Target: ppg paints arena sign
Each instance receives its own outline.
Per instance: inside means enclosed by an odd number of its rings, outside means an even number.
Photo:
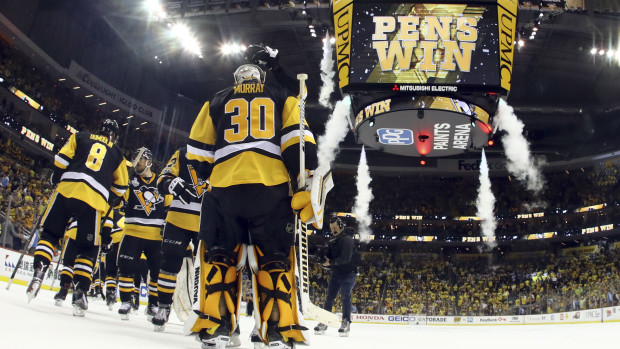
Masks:
[[[484,145],[487,140],[490,129],[488,125],[489,114],[481,108],[470,103],[446,97],[423,96],[419,97],[390,98],[372,103],[362,108],[356,113],[355,122],[358,140],[368,146],[390,153],[407,156],[426,156],[430,157],[447,156],[462,153],[473,147],[478,148]]]

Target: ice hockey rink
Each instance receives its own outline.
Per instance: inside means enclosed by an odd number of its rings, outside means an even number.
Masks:
[[[128,348],[201,348],[194,338],[182,334],[182,325],[173,313],[164,333],[155,333],[143,314],[144,307],[128,321],[121,321],[116,311],[110,311],[101,299],[91,300],[85,318],[73,317],[69,299],[62,307],[55,306],[53,299],[54,292],[42,289],[37,297],[28,305],[24,286],[15,284],[7,291],[5,282],[0,282],[0,349],[25,348],[67,349]],[[576,324],[544,325],[464,326],[413,326],[352,323],[350,337],[339,337],[336,329],[330,328],[324,336],[311,336],[310,347],[326,349],[365,348],[507,348],[615,348],[620,341],[620,322]],[[248,337],[254,323],[252,318],[243,316],[241,320],[242,342],[241,348],[254,348]],[[317,322],[309,321],[307,325],[314,327]]]

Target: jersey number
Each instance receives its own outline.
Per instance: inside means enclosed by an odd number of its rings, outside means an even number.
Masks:
[[[89,153],[88,158],[85,164],[88,168],[96,172],[100,170],[101,166],[102,166],[103,160],[107,152],[107,147],[100,143],[94,143],[91,148]]]
[[[229,143],[233,143],[240,142],[246,139],[249,133],[254,139],[270,139],[274,137],[275,133],[275,127],[274,116],[275,106],[272,99],[264,97],[258,97],[249,102],[244,99],[233,99],[227,102],[225,106],[225,114],[231,114],[231,122],[232,128],[224,130],[224,139]]]

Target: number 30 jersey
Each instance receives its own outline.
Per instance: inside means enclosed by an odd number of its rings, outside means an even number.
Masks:
[[[188,159],[202,162],[204,171],[200,171],[203,178],[208,178],[212,187],[227,187],[237,185],[257,183],[272,186],[288,182],[290,178],[289,173],[293,176],[297,176],[299,169],[300,114],[299,101],[291,92],[279,86],[259,83],[247,83],[233,86],[217,93],[211,103],[204,104],[192,127],[187,148]],[[306,155],[305,168],[313,170],[316,166],[316,145],[313,134],[306,125],[304,135]]]
[[[67,142],[55,157],[54,165],[59,173],[63,173],[56,190],[63,196],[80,200],[97,210],[105,212],[108,208],[108,201],[110,197],[110,191],[116,196],[123,196],[128,187],[128,174],[126,162],[119,147],[110,141],[106,136],[93,134],[86,132],[78,132],[71,135]]]

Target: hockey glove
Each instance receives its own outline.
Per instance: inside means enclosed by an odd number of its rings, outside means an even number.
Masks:
[[[305,185],[299,188],[299,191],[294,194],[292,198],[291,205],[292,209],[298,214],[303,223],[314,223],[314,213],[311,202],[311,195],[312,179],[313,171],[306,170],[302,175],[305,175]]]
[[[278,65],[278,50],[273,49],[268,46],[251,45],[245,50],[246,59],[251,62],[259,66],[265,70],[271,70]]]
[[[180,177],[175,177],[170,183],[168,187],[169,193],[173,195],[178,199],[185,205],[198,198],[196,194],[195,189],[190,186]]]

